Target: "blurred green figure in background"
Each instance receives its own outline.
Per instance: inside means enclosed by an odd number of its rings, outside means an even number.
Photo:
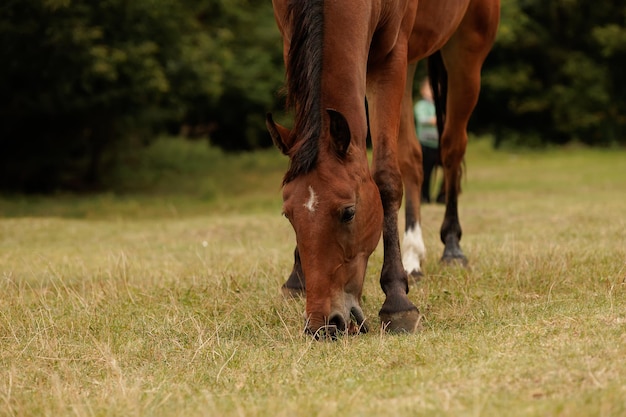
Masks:
[[[416,123],[417,137],[422,147],[424,180],[422,185],[421,196],[422,203],[431,203],[430,190],[433,173],[440,164],[439,145],[439,136],[437,127],[436,112],[432,91],[430,86],[429,79],[425,78],[420,85],[420,93],[422,98],[414,105],[414,112]],[[442,181],[439,188],[439,192],[436,198],[436,203],[445,203],[445,195]]]

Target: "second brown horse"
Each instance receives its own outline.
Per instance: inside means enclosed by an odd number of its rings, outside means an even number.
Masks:
[[[412,83],[417,61],[434,54],[440,61],[443,77],[435,79],[436,93],[446,92],[445,121],[440,142],[446,192],[446,209],[441,231],[444,248],[443,261],[466,260],[459,243],[461,235],[457,204],[460,189],[461,165],[467,145],[467,124],[479,96],[481,66],[494,41],[499,19],[499,0],[273,0],[275,17],[284,42],[288,105],[295,111],[294,126],[290,130],[275,123],[268,114],[267,126],[276,146],[289,157],[290,164],[283,183],[283,211],[295,230],[297,243],[293,271],[283,287],[285,293],[306,293],[306,330],[315,335],[368,331],[360,304],[367,261],[383,234],[384,256],[380,284],[386,296],[378,315],[384,327],[391,331],[414,331],[419,321],[418,310],[408,297],[409,275],[418,276],[425,253],[420,224],[420,192],[422,180],[422,154],[415,133],[412,105]],[[406,200],[406,225],[402,251],[398,227],[398,212],[402,204],[403,186]],[[365,103],[367,97],[373,146],[373,163],[370,171],[366,150],[368,127]]]

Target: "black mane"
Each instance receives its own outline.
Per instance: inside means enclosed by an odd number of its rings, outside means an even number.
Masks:
[[[301,0],[291,0],[288,6],[287,18],[292,29],[291,43],[287,63],[287,106],[295,110],[295,123],[292,133],[292,140],[298,140],[293,145],[290,157],[290,165],[283,181],[286,184],[300,175],[306,174],[316,167],[318,155],[318,139],[321,134],[322,126],[321,91],[321,79],[324,21],[323,12],[324,0],[305,1]]]

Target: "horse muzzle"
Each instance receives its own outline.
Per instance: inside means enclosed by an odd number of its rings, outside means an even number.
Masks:
[[[358,304],[354,304],[344,312],[337,310],[333,311],[328,317],[322,317],[316,320],[314,314],[310,315],[305,324],[305,332],[318,340],[322,340],[326,339],[335,340],[340,336],[345,334],[354,335],[368,332],[369,330],[364,314],[361,308]]]

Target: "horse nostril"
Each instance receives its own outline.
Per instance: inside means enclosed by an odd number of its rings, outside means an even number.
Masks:
[[[328,322],[328,326],[333,326],[338,330],[336,331],[345,332],[347,328],[347,324],[343,317],[339,314],[338,313],[331,315],[331,316]]]
[[[307,321],[304,332],[312,336],[317,340],[336,340],[341,334],[345,334],[348,330],[348,323],[340,313],[335,313],[330,315],[330,318],[324,321],[324,324],[318,327]]]
[[[351,317],[354,322],[356,329],[359,333],[368,333],[369,329],[365,321],[365,317],[360,307],[356,306],[351,309]]]

